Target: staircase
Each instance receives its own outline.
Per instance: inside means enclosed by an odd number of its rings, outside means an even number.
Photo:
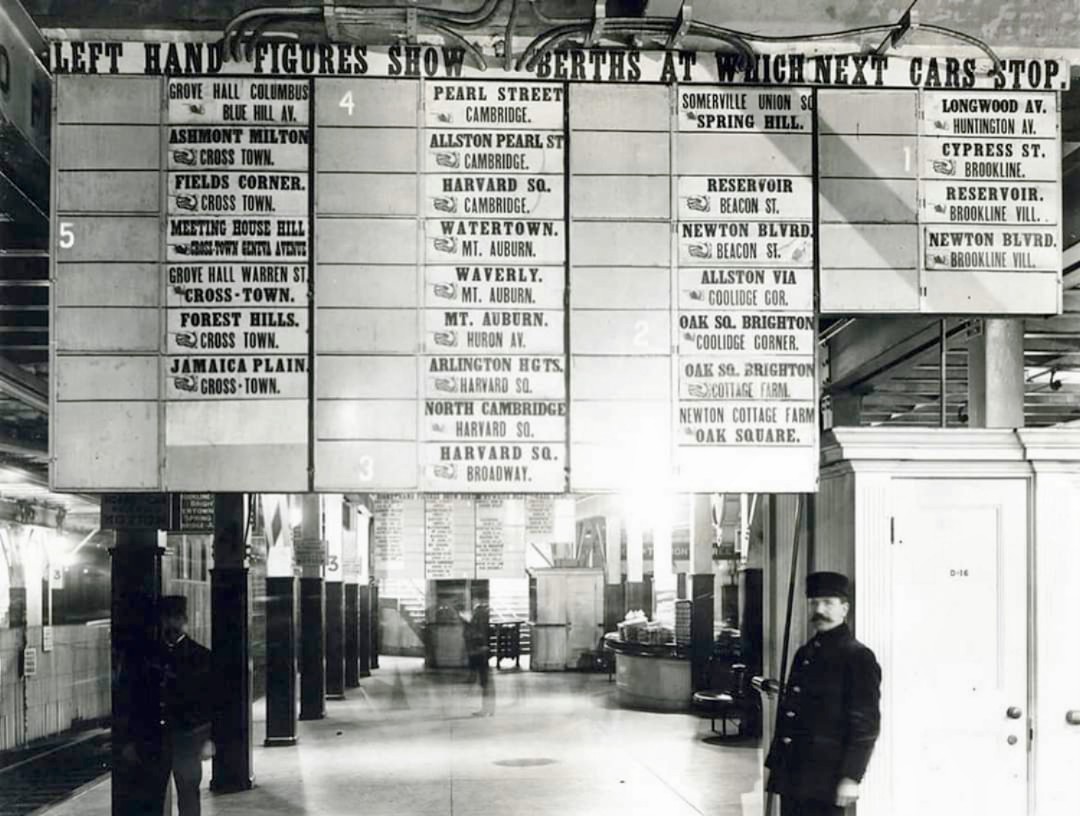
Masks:
[[[425,582],[421,580],[386,578],[380,590],[380,625],[384,635],[380,650],[386,655],[423,656],[424,624],[426,616],[426,603]]]

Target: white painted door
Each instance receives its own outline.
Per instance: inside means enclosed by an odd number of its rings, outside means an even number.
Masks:
[[[602,573],[590,571],[582,574],[569,574],[567,578],[567,599],[570,625],[568,639],[568,666],[575,666],[580,655],[595,649],[598,645],[602,620]]]
[[[952,816],[963,813],[1023,816],[1027,811],[1028,716],[1027,671],[1027,487],[1022,480],[929,479],[896,481],[892,591],[892,665],[882,667],[888,676],[886,705],[891,707],[893,750],[893,815]]]

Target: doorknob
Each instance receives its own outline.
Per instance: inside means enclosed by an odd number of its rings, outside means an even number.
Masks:
[[[1022,712],[1020,708],[1016,706],[1012,706],[1007,709],[1006,714],[1008,718],[1013,719],[1018,719],[1022,716]]]
[[[1066,722],[1071,725],[1080,725],[1080,710],[1071,710],[1066,712]]]

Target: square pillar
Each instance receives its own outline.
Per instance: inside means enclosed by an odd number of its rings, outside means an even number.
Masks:
[[[216,792],[231,792],[250,789],[253,785],[252,724],[252,681],[250,647],[250,608],[248,564],[245,542],[245,501],[242,493],[215,494],[214,566],[211,575],[211,663],[218,695],[213,718],[213,738],[216,750],[213,758],[210,788]]]
[[[969,428],[1024,428],[1024,397],[1025,381],[1023,347],[1023,319],[987,319],[982,321],[983,331],[968,342],[968,402]]]
[[[153,742],[159,738],[157,728],[160,699],[160,684],[149,668],[149,658],[156,651],[159,637],[157,614],[162,582],[161,559],[164,551],[155,529],[117,530],[115,546],[110,550],[111,558],[112,758],[111,811],[114,816],[124,816],[147,801],[143,765],[130,763],[122,757],[125,746],[133,743],[140,752],[140,744]]]
[[[300,659],[301,693],[300,720],[312,720],[325,718],[326,673],[325,668],[325,605],[323,567],[309,561],[302,561],[300,583]],[[321,516],[319,495],[309,494],[302,498],[302,518],[301,522],[303,550],[309,554],[321,541]]]
[[[709,687],[708,664],[712,652],[715,615],[715,576],[712,556],[714,533],[711,509],[711,498],[709,494],[696,494],[691,497],[690,508],[691,567],[690,588],[692,604],[690,653],[692,686],[696,691]]]
[[[296,580],[291,576],[268,576],[266,580],[266,650],[267,680],[266,705],[267,715],[265,747],[294,745],[297,741],[296,624]]]

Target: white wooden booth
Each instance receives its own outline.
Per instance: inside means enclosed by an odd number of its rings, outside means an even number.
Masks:
[[[958,813],[1045,816],[1080,813],[1080,788],[1074,779],[1080,764],[1080,561],[1080,429],[958,430],[839,428],[823,441],[821,483],[817,500],[814,544],[808,553],[808,570],[837,569],[855,578],[854,620],[856,636],[874,650],[883,668],[882,733],[863,786],[858,816],[953,816]]]
[[[602,634],[604,586],[603,570],[578,568],[536,570],[537,594],[537,619],[532,625],[530,667],[537,671],[557,671],[576,668],[581,655],[596,649]]]

